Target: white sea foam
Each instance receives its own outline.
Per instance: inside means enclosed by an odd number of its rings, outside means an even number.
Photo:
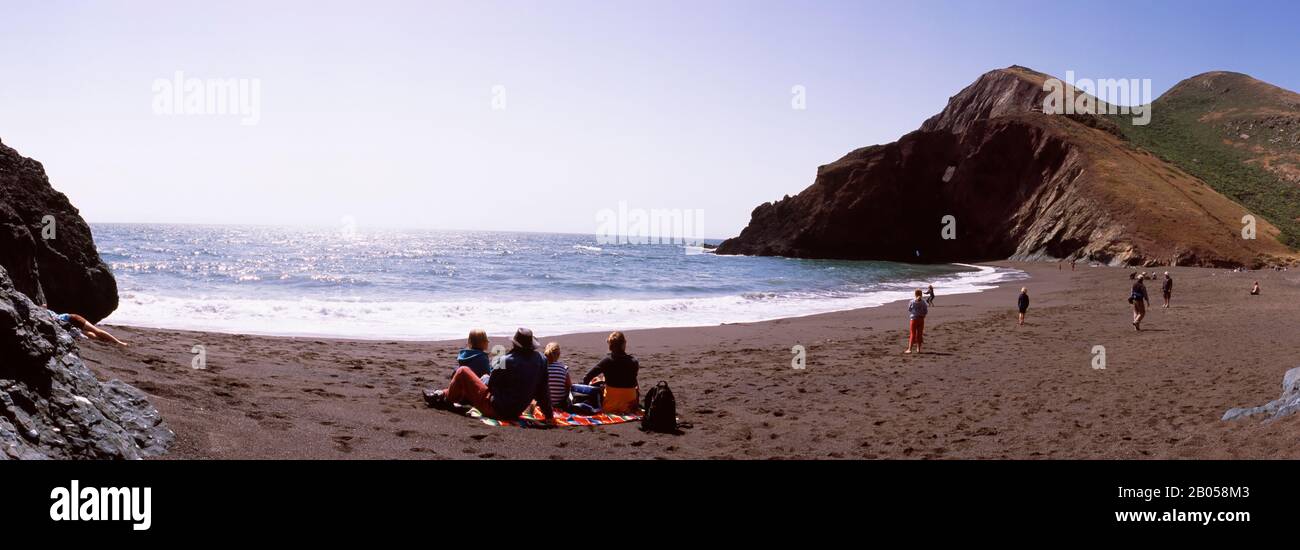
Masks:
[[[471,327],[484,328],[492,334],[509,334],[518,326],[528,326],[541,335],[637,328],[703,326],[794,317],[883,305],[910,297],[912,290],[931,283],[925,280],[882,284],[876,289],[854,294],[827,295],[754,293],[721,297],[624,300],[446,301],[355,301],[308,299],[295,300],[277,299],[176,297],[140,292],[123,292],[118,310],[107,319],[107,323],[147,327],[268,335],[341,337],[366,339],[433,340],[462,338]],[[1027,278],[1023,271],[968,265],[973,269],[932,281],[941,296],[985,291],[1007,281]]]

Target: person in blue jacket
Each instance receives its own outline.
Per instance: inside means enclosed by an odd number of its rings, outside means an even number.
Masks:
[[[457,357],[457,365],[469,368],[477,376],[481,378],[489,373],[491,368],[489,353],[488,353],[490,342],[485,331],[480,329],[475,329],[470,331],[468,339],[469,348],[461,349]]]

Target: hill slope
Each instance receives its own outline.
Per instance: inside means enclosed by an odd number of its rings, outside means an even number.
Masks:
[[[1279,229],[1261,220],[1256,241],[1240,238],[1241,218],[1249,212],[1185,171],[1129,144],[1118,124],[1104,117],[1042,114],[1043,81],[1049,77],[1020,66],[988,72],[951,99],[946,108],[897,142],[859,149],[820,169],[813,185],[796,196],[757,207],[742,234],[721,244],[718,253],[927,262],[974,261],[1001,259],[1086,258],[1113,264],[1154,265],[1253,266],[1294,261],[1293,253],[1278,241]],[[956,239],[944,239],[945,216],[955,223]]]
[[[1116,119],[1124,134],[1134,143],[1207,182],[1216,190],[1269,220],[1282,231],[1281,240],[1293,248],[1300,247],[1300,95],[1239,73],[1210,72],[1181,81],[1153,103],[1151,123],[1145,126],[1134,126],[1125,116]]]

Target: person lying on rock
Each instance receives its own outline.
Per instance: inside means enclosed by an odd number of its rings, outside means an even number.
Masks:
[[[129,345],[109,333],[99,328],[80,315],[71,313],[63,313],[61,314],[49,309],[47,305],[43,304],[43,307],[50,311],[53,316],[67,328],[74,330],[89,339],[108,342],[125,347]]]

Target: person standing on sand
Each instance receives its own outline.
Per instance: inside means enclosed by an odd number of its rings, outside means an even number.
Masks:
[[[1172,279],[1167,270],[1164,274],[1164,279],[1162,286],[1163,308],[1169,308],[1173,285]]]
[[[1141,331],[1140,324],[1146,313],[1146,307],[1149,306],[1149,297],[1144,283],[1145,273],[1136,280],[1132,287],[1131,293],[1129,300],[1133,307],[1133,319],[1132,323],[1136,330]]]
[[[1260,295],[1260,286],[1258,282],[1259,281],[1255,281],[1251,291],[1250,294],[1253,295]]]
[[[909,338],[908,347],[904,354],[910,354],[914,345],[917,355],[921,353],[923,339],[924,325],[925,318],[928,313],[928,308],[926,303],[922,298],[922,290],[916,289],[914,293],[915,298],[910,302],[908,307],[909,317]]]
[[[1029,306],[1029,298],[1026,287],[1022,287],[1017,301],[1018,315],[1018,326],[1023,326],[1025,315]]]
[[[935,298],[935,294],[933,285],[929,285],[927,290],[926,297],[927,306],[932,306]]]

